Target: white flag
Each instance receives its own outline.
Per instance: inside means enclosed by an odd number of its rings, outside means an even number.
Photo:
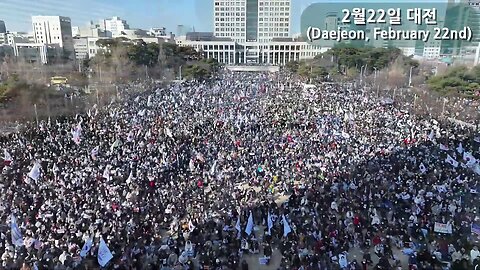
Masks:
[[[128,142],[132,142],[134,138],[134,134],[132,130],[131,130],[127,136],[127,140]]]
[[[143,117],[145,114],[146,110],[144,108],[142,111],[141,109],[138,113],[138,115]]]
[[[96,146],[93,150],[92,148],[91,155],[92,159],[95,160],[96,160],[96,158],[98,154],[99,150],[99,146]]]
[[[148,96],[147,105],[148,107],[152,106],[151,96]]]
[[[73,140],[77,145],[80,144],[81,139],[80,138],[82,129],[81,127],[81,123],[79,123],[76,127],[71,133],[72,133],[73,138],[72,138]]]
[[[254,226],[253,217],[252,212],[250,212],[247,223],[245,231],[247,234],[248,235],[250,236],[253,230]]]
[[[194,160],[192,159],[190,159],[189,164],[189,169],[191,172],[195,171],[195,167]]]
[[[420,171],[424,174],[425,174],[427,170],[424,164],[422,162],[419,167]]]
[[[56,163],[54,163],[52,169],[53,174],[56,175],[59,170],[58,165],[57,167]]]
[[[4,162],[9,165],[13,160],[12,156],[10,155],[6,149],[4,149]]]
[[[240,214],[237,219],[237,221],[235,227],[235,228],[238,232],[237,238],[240,239],[241,235],[241,227],[240,218]]]
[[[473,167],[473,171],[478,175],[480,175],[480,164],[475,164],[477,165]]]
[[[282,219],[284,228],[284,237],[286,237],[292,230],[286,219],[285,215],[282,215]]]
[[[173,138],[173,135],[171,131],[168,127],[165,127],[165,133],[168,137]]]
[[[444,145],[445,144],[440,144],[440,149],[444,151],[448,151],[449,150],[448,146]]]
[[[459,163],[460,162],[458,162],[449,155],[447,155],[447,157],[445,161],[450,164],[454,167],[456,167],[454,168],[458,167]]]
[[[268,231],[268,235],[271,235],[271,230],[273,227],[273,223],[272,218],[270,214],[270,212],[268,212],[267,221]]]
[[[99,247],[98,250],[98,257],[97,255],[98,262],[100,265],[100,266],[104,267],[113,257],[113,256],[103,239],[103,237],[100,241]]]
[[[189,230],[189,232],[193,232],[196,227],[194,226],[191,220],[190,220],[188,224]]]
[[[138,103],[140,101],[140,97],[138,95],[134,100],[134,102]]]
[[[435,139],[435,135],[434,130],[431,130],[430,134],[428,135],[428,139],[433,142]]]
[[[91,250],[93,243],[93,242],[92,238],[90,238],[86,240],[84,244],[80,253],[80,256],[83,258],[85,258],[90,250]]]
[[[213,175],[211,176],[215,175],[216,168],[217,162],[217,160],[215,160],[211,168],[209,173],[211,174],[209,175]]]
[[[458,153],[462,154],[464,150],[463,145],[462,147],[462,143],[459,143],[459,145],[456,149]]]
[[[466,165],[469,167],[471,167],[477,163],[477,161],[475,157],[470,153],[466,151],[463,152],[463,158],[465,162],[466,160]]]
[[[131,170],[128,177],[126,181],[127,184],[130,184],[133,180],[134,179],[133,174],[133,170]]]
[[[110,165],[107,165],[105,168],[105,169],[102,176],[103,176],[103,178],[107,179],[108,182],[110,179]]]
[[[31,170],[28,174],[28,178],[29,177],[34,180],[37,181],[40,177],[41,172],[40,171],[41,166],[39,162],[37,160]]]
[[[113,152],[115,148],[119,146],[120,144],[119,138],[118,140],[117,138],[113,144],[112,144],[110,148],[110,152]]]
[[[11,218],[11,232],[12,244],[18,247],[19,247],[24,245],[24,241],[20,230],[17,224],[16,219],[12,213]]]

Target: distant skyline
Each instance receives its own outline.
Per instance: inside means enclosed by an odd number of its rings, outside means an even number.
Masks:
[[[166,27],[168,31],[176,33],[177,25],[183,25],[188,28],[194,27],[196,31],[213,31],[213,0],[94,0],[9,0],[0,0],[0,20],[4,20],[8,31],[31,32],[31,16],[39,15],[52,16],[66,16],[71,18],[73,26],[85,26],[91,21],[97,22],[102,19],[118,16],[127,21],[131,28],[148,29],[152,27]],[[357,0],[291,0],[292,4],[291,11],[291,34],[300,33],[300,21],[303,10],[313,3],[340,2],[363,3]],[[446,2],[449,0],[400,0],[398,2]],[[386,0],[368,0],[362,2],[386,2]],[[457,3],[462,0],[453,0]]]
[[[97,22],[102,19],[118,16],[127,21],[131,28],[149,29],[151,27],[166,27],[168,31],[176,33],[177,25],[183,25],[187,27],[195,27],[195,31],[213,31],[213,0],[138,0],[134,1],[128,0],[37,0],[0,0],[0,20],[4,20],[8,31],[31,32],[31,16],[39,15],[52,16],[66,16],[71,18],[73,26],[85,26],[91,21]],[[292,34],[300,32],[300,19],[302,11],[312,3],[323,2],[320,0],[292,0],[292,29]]]

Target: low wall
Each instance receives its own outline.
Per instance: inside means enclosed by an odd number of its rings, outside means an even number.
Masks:
[[[281,69],[280,68],[279,66],[227,66],[226,68],[231,71],[246,72],[277,72]]]

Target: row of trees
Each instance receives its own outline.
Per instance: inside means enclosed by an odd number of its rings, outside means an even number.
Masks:
[[[296,61],[287,63],[286,68],[295,73],[301,76],[315,80],[325,80],[327,77],[331,79],[351,79],[358,78],[360,71],[364,75],[373,73],[377,70],[385,69],[395,63],[397,68],[400,68],[404,72],[409,71],[410,67],[418,68],[419,63],[411,58],[403,56],[401,50],[396,48],[375,48],[369,47],[361,48],[345,47],[335,47],[322,54],[316,56],[314,59],[300,62]]]
[[[173,79],[181,75],[185,78],[205,79],[219,68],[218,61],[211,59],[204,59],[202,52],[197,52],[191,47],[183,47],[170,43],[146,43],[142,41],[132,42],[122,39],[114,39],[112,40],[98,40],[97,44],[105,49],[84,63],[86,68],[93,71],[101,80],[105,80],[113,82],[122,82],[131,80],[133,78],[145,78],[143,77]]]
[[[464,66],[457,66],[449,69],[443,74],[431,78],[427,81],[429,88],[441,94],[446,95],[459,95],[467,97],[478,98],[480,93],[480,65],[470,69]]]

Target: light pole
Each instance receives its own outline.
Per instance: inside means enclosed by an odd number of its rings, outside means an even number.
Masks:
[[[374,84],[373,84],[375,87],[377,75],[377,68],[375,67],[373,67],[374,71]]]
[[[37,104],[34,104],[34,109],[36,120],[37,127],[39,125],[38,114],[37,108]]]
[[[363,78],[363,71],[364,65],[362,65],[360,71],[360,84],[362,84]]]
[[[182,69],[183,65],[180,65],[179,70],[179,80],[182,80]]]
[[[411,87],[412,85],[411,86],[412,82],[412,74],[413,66],[411,66],[410,69],[409,76],[409,80],[408,87]]]

